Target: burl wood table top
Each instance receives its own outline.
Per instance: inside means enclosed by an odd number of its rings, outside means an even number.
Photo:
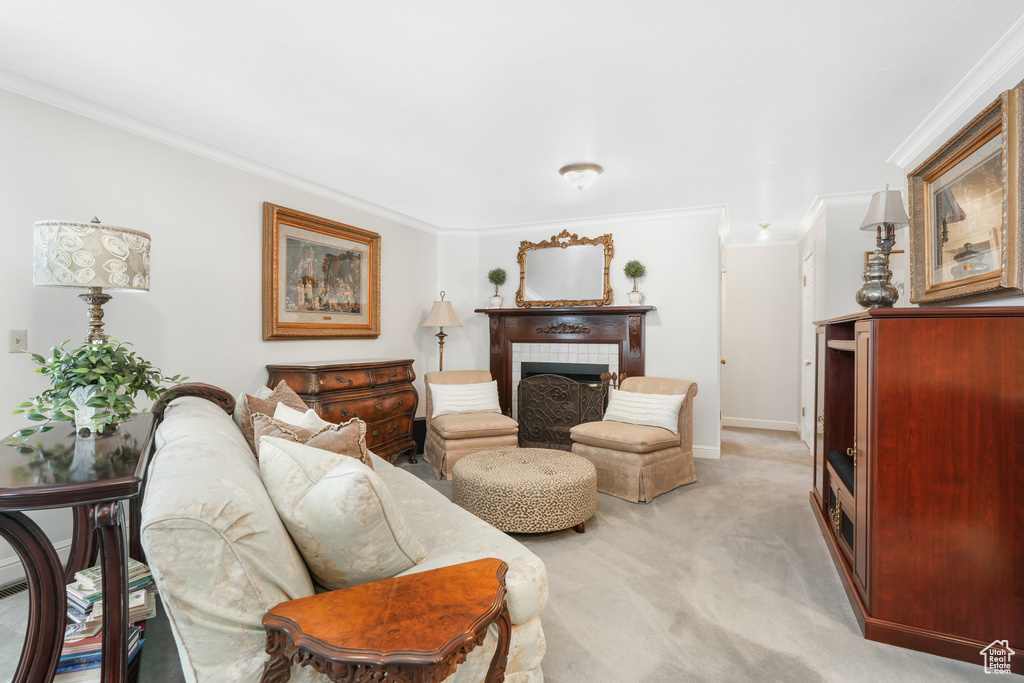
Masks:
[[[360,661],[379,664],[415,660],[429,661],[446,656],[477,639],[502,610],[505,595],[504,578],[508,566],[499,559],[489,558],[334,591],[282,603],[268,612],[264,619],[265,627],[287,632],[296,645],[325,654],[332,653],[349,662]]]

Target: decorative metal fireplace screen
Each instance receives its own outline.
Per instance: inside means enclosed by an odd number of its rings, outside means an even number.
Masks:
[[[571,451],[570,429],[580,423],[602,420],[604,392],[600,383],[594,384],[576,381],[563,376],[551,374],[539,374],[522,380],[518,387],[519,446],[524,447],[549,448]]]

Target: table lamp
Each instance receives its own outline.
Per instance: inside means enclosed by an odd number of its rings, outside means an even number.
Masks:
[[[889,257],[895,242],[895,230],[909,225],[909,219],[904,208],[900,190],[889,190],[886,184],[886,190],[874,193],[868,211],[860,230],[876,230],[876,251],[868,258],[865,271],[862,276],[864,283],[855,295],[857,303],[866,308],[892,307],[898,299],[900,293],[891,283],[891,272],[889,268]]]
[[[34,285],[84,288],[90,291],[79,295],[89,306],[89,333],[86,338],[86,343],[103,342],[108,338],[103,329],[103,314],[102,305],[112,298],[104,289],[148,291],[150,280],[150,236],[146,233],[124,228],[101,224],[97,217],[90,224],[51,220],[35,222],[34,243]]]
[[[440,294],[441,300],[434,301],[430,312],[426,320],[422,325],[424,327],[439,327],[440,331],[436,335],[439,341],[439,371],[443,371],[443,349],[444,339],[447,335],[443,331],[444,326],[455,327],[461,327],[462,325],[455,315],[451,303],[444,300],[445,292],[441,290]]]

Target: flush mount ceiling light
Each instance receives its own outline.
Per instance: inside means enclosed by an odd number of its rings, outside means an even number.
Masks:
[[[602,167],[596,164],[588,163],[578,163],[576,164],[570,164],[562,167],[559,172],[570,184],[582,190],[589,186],[603,171]]]
[[[766,241],[770,239],[769,227],[770,223],[759,224],[760,228],[757,238],[760,241]]]

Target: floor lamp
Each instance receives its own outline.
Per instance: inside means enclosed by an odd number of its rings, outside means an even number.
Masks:
[[[461,327],[462,325],[455,315],[451,303],[444,300],[445,292],[440,291],[440,301],[434,301],[430,312],[426,320],[422,325],[424,327],[439,327],[440,331],[436,335],[439,341],[439,371],[443,371],[443,351],[444,339],[447,335],[443,331],[443,327]]]

